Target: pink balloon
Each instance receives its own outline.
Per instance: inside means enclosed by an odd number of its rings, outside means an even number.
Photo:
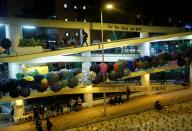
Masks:
[[[106,73],[108,69],[108,65],[104,63],[102,63],[98,66],[100,66],[100,73]]]

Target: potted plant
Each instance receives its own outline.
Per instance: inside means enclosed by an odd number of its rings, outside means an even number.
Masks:
[[[28,54],[39,53],[44,51],[42,47],[43,43],[43,41],[32,38],[33,39],[21,39],[19,42],[19,44],[16,50],[17,50],[17,54],[19,55]]]

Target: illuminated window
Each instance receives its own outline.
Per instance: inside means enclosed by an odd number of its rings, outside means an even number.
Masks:
[[[69,36],[69,33],[65,33],[65,36]]]
[[[87,22],[86,18],[85,20],[84,18],[84,22]]]
[[[84,4],[83,9],[86,10],[86,6]]]
[[[67,8],[67,4],[64,4],[64,8]]]
[[[74,9],[77,9],[77,7],[78,6],[74,5]]]
[[[65,17],[65,21],[68,21],[67,17],[66,19]]]
[[[76,31],[75,36],[79,36],[79,33],[77,32]]]

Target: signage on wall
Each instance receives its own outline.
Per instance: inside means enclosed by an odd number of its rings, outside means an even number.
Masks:
[[[112,30],[116,30],[127,31],[137,32],[141,32],[142,30],[142,28],[141,27],[133,26],[119,25],[112,24],[108,24],[107,27]]]

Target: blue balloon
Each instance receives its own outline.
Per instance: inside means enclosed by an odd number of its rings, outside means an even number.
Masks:
[[[128,61],[127,64],[130,71],[133,72],[135,71],[135,67],[133,62],[132,61]]]

